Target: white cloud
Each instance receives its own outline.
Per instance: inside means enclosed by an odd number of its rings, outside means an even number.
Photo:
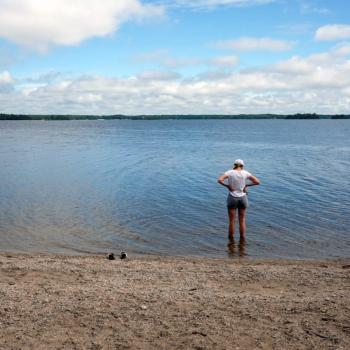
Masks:
[[[350,55],[350,43],[349,42],[345,42],[341,43],[333,48],[332,52],[337,56],[346,56]]]
[[[67,101],[71,101],[73,103],[85,104],[85,103],[89,104],[93,104],[97,102],[99,102],[103,100],[103,97],[100,95],[102,94],[94,93],[85,93],[76,95],[71,97],[68,96]]]
[[[285,113],[306,112],[329,113],[349,113],[350,107],[350,62],[347,49],[349,45],[345,43],[326,52],[305,57],[295,56],[271,65],[249,70],[208,71],[189,78],[173,72],[153,71],[125,78],[117,77],[83,77],[76,79],[53,81],[41,86],[28,87],[14,80],[8,72],[1,75],[3,80],[8,82],[15,81],[16,89],[0,93],[0,103],[3,112],[24,113],[37,113],[124,114],[136,114],[215,113]]]
[[[195,66],[212,66],[222,68],[231,68],[237,65],[239,60],[237,56],[230,55],[226,56],[219,56],[211,58],[207,58],[185,57],[172,56],[168,50],[156,50],[156,51],[138,54],[132,58],[138,62],[148,62],[160,65],[160,66],[172,69],[184,67]]]
[[[160,62],[160,64],[169,68],[175,68],[192,66],[196,66],[200,65],[205,64],[205,61],[201,59],[197,58],[195,58],[173,57],[170,56]]]
[[[14,80],[11,75],[8,71],[4,71],[0,73],[0,84],[4,85],[7,84],[13,84],[14,82]]]
[[[315,34],[315,39],[318,41],[328,41],[339,40],[350,39],[350,25],[344,24],[334,24],[330,25],[326,25],[319,28],[317,30]]]
[[[227,49],[241,51],[287,51],[292,49],[295,44],[294,42],[282,40],[278,40],[269,38],[259,38],[247,37],[243,37],[238,39],[232,40],[224,40],[216,42],[214,46],[219,49]]]
[[[231,71],[219,69],[220,70],[212,70],[203,72],[187,80],[198,81],[210,81],[212,82],[222,80],[228,78],[232,76],[232,72]]]
[[[301,4],[301,8],[300,9],[302,14],[310,14],[314,13],[323,15],[327,15],[331,13],[330,9],[326,8],[327,7],[316,6],[308,2],[304,2],[304,0]]]
[[[12,90],[15,83],[15,81],[11,75],[8,71],[2,71],[4,72],[0,72],[0,94],[3,93],[7,93]]]
[[[248,6],[263,5],[271,3],[277,0],[170,0],[159,0],[158,3],[162,3],[169,7],[184,7],[196,9],[212,9],[221,6]]]
[[[213,65],[214,66],[225,68],[231,68],[237,65],[238,61],[238,57],[236,56],[218,56],[220,57],[216,57],[210,60],[209,59],[209,64]]]
[[[305,23],[289,23],[281,24],[276,26],[277,32],[284,35],[286,34],[288,35],[292,34],[297,35],[302,35],[310,32],[312,28],[311,23],[307,23],[303,22]]]
[[[225,68],[231,68],[235,66],[238,62],[238,57],[234,56],[219,56],[212,58],[207,59],[191,58],[173,58],[169,57],[162,62],[163,65],[168,67],[175,68],[190,66],[211,66]]]
[[[59,79],[63,77],[62,73],[51,70],[42,74],[33,76],[26,79],[25,80],[26,83],[40,84],[44,84],[54,82],[54,81]]]
[[[166,81],[179,79],[182,76],[178,73],[174,72],[153,71],[152,71],[145,71],[138,75],[137,78],[141,80],[156,81]]]
[[[146,52],[140,53],[132,57],[133,60],[137,62],[143,62],[141,61],[150,62],[154,61],[157,62],[162,61],[170,57],[170,54],[168,50],[164,49],[161,49],[153,51],[149,52]]]
[[[44,51],[53,45],[74,45],[92,37],[102,37],[113,33],[117,30],[121,23],[131,19],[139,19],[148,16],[157,16],[163,13],[162,7],[151,5],[144,5],[138,0],[103,0],[102,2],[99,0],[52,0],[48,1],[36,0],[0,0],[0,37],[4,38],[10,41],[33,48],[40,51]]]

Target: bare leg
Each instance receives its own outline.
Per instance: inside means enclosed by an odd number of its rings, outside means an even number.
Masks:
[[[229,225],[229,230],[228,235],[229,239],[233,239],[234,235],[235,218],[236,210],[234,209],[228,209]]]
[[[246,243],[244,238],[241,238],[239,242],[238,249],[239,247],[239,255],[240,257],[244,257],[246,255],[245,250],[245,243]]]
[[[243,241],[245,239],[246,227],[246,209],[240,208],[238,209],[239,221],[240,237]]]
[[[232,257],[234,257],[236,252],[235,251],[236,246],[235,243],[234,239],[229,237],[229,241],[227,245],[228,249],[228,255]]]

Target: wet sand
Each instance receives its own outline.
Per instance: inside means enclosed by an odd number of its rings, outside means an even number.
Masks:
[[[0,254],[0,349],[227,349],[350,349],[350,260],[310,262],[306,261],[183,258],[177,257],[133,257],[123,260],[108,261],[104,255],[85,256]]]

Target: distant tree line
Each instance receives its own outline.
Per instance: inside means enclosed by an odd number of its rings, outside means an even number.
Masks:
[[[321,116],[320,116],[315,113],[306,113],[304,114],[299,113],[291,115],[286,115],[285,119],[321,119]]]
[[[350,115],[341,114],[331,115],[321,115],[314,113],[301,113],[285,115],[271,114],[254,114],[250,115],[246,114],[224,115],[194,115],[190,114],[186,115],[181,114],[177,115],[121,115],[123,114],[102,116],[100,115],[38,115],[16,114],[8,114],[0,113],[0,120],[54,120],[101,120],[99,119],[108,120],[158,120],[179,119],[183,120],[188,119],[195,119],[199,120],[208,119],[350,119]]]

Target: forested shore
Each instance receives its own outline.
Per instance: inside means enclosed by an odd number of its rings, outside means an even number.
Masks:
[[[0,113],[0,120],[102,120],[168,120],[172,119],[187,120],[198,120],[213,119],[217,120],[221,119],[225,120],[238,119],[288,119],[350,119],[350,114],[344,115],[346,114],[323,115],[312,113],[301,113],[284,115],[272,114],[234,114],[230,115],[224,114],[210,115],[198,114],[189,114],[159,115],[125,115],[121,114],[111,115],[66,115],[64,114],[60,115],[52,114],[45,115],[23,114],[10,114]]]

